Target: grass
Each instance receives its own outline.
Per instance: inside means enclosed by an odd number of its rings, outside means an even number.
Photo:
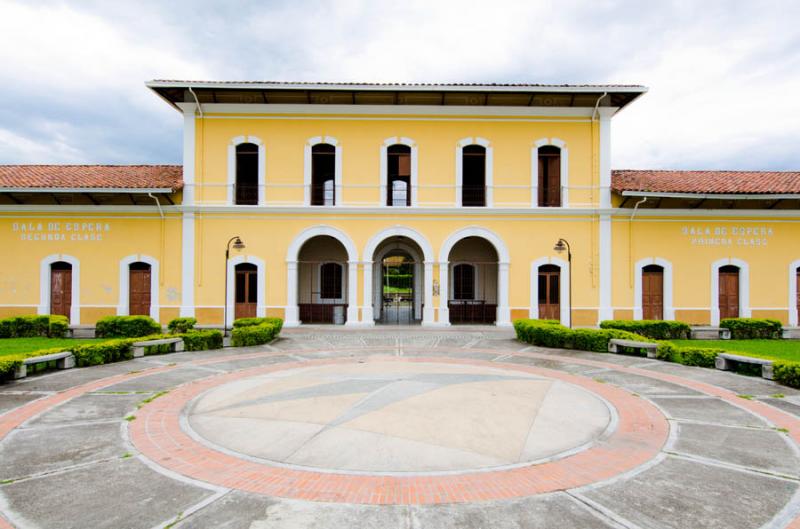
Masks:
[[[714,348],[724,349],[732,353],[739,354],[746,356],[776,360],[800,361],[800,340],[779,340],[757,339],[755,340],[671,340],[675,345],[684,346]]]
[[[77,344],[94,342],[98,339],[82,339],[60,338],[33,337],[29,338],[8,338],[0,339],[0,356],[31,352],[43,349],[57,348],[62,347],[66,350]]]

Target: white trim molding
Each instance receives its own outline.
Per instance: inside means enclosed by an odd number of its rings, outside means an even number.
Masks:
[[[739,317],[746,318],[751,317],[751,312],[749,298],[749,266],[746,261],[736,258],[724,258],[713,262],[711,266],[711,298],[710,302],[711,318],[711,325],[715,326],[720,324],[719,293],[719,269],[724,266],[731,265],[735,266],[739,268]]]
[[[387,206],[388,184],[388,148],[394,145],[404,145],[410,147],[410,187],[409,191],[410,195],[410,204],[412,207],[417,205],[418,177],[418,147],[415,141],[406,137],[393,137],[385,139],[381,146],[380,151],[380,206]]]
[[[493,149],[489,140],[479,137],[467,137],[457,141],[456,154],[456,198],[455,203],[457,207],[462,207],[463,167],[463,148],[470,145],[478,145],[484,147],[486,151],[485,162],[485,171],[486,207],[493,207]]]
[[[78,259],[68,254],[51,254],[42,259],[40,263],[40,302],[36,312],[41,315],[45,315],[50,313],[51,298],[51,264],[58,262],[65,262],[71,265],[72,269],[71,274],[71,291],[70,324],[75,325],[80,324],[80,263]]]
[[[286,256],[287,270],[287,301],[285,309],[285,327],[299,326],[298,285],[298,257],[303,245],[309,240],[318,236],[329,236],[339,241],[344,247],[348,256],[348,304],[346,326],[358,325],[358,303],[357,296],[358,280],[358,252],[356,246],[347,234],[336,228],[325,225],[321,225],[308,228],[304,230],[294,238],[288,248]]]
[[[800,267],[800,259],[792,261],[789,266],[789,286],[788,290],[789,294],[788,304],[789,310],[789,326],[798,326],[799,324],[797,296],[797,278],[798,270]]]
[[[441,246],[439,256],[440,293],[439,306],[439,315],[440,325],[449,325],[449,310],[448,306],[449,296],[449,254],[455,244],[462,239],[469,237],[477,237],[485,239],[494,247],[498,257],[497,306],[496,326],[510,326],[509,289],[509,277],[510,255],[507,247],[500,237],[493,232],[485,228],[473,226],[458,230],[450,235]]]
[[[421,232],[405,226],[395,226],[383,230],[376,234],[368,241],[363,253],[364,262],[363,271],[364,284],[362,314],[362,324],[370,325],[374,324],[373,268],[373,262],[375,262],[375,251],[382,242],[391,237],[404,237],[414,242],[422,252],[422,257],[424,261],[423,284],[423,311],[422,326],[434,325],[433,288],[432,268],[435,257],[432,246],[426,237]]]
[[[571,307],[569,301],[570,284],[571,280],[569,273],[569,263],[556,257],[543,257],[531,262],[530,281],[530,298],[529,317],[532,319],[539,319],[538,299],[539,295],[538,280],[538,276],[539,268],[544,265],[553,265],[559,267],[560,271],[559,284],[560,310],[559,320],[562,325],[567,326],[570,324],[570,315]]]
[[[600,208],[611,208],[611,120],[617,109],[616,107],[599,107],[597,110],[600,116],[599,125],[599,164]]]
[[[159,264],[158,260],[150,256],[142,254],[133,254],[122,258],[119,267],[119,291],[118,298],[117,315],[129,315],[130,275],[130,265],[137,262],[141,262],[150,265],[151,280],[150,291],[150,305],[149,314],[151,318],[158,322],[160,315],[159,284]]]
[[[611,219],[609,215],[601,214],[599,218],[599,297],[598,326],[601,321],[613,319],[612,292],[612,279],[613,275],[612,266],[612,238]]]
[[[182,217],[182,240],[181,263],[181,304],[179,314],[182,317],[195,317],[195,311],[194,301],[195,273],[195,212],[185,211]]]
[[[634,320],[642,320],[643,316],[643,268],[650,265],[655,265],[660,266],[663,270],[663,316],[664,320],[675,320],[675,312],[673,304],[673,270],[672,263],[665,259],[658,257],[649,257],[641,259],[635,263],[634,296]]]
[[[265,302],[266,279],[266,269],[265,262],[261,259],[255,256],[249,255],[238,255],[228,260],[226,274],[227,274],[228,288],[226,300],[226,323],[227,327],[231,327],[235,319],[235,293],[236,289],[235,280],[235,269],[237,265],[245,263],[256,265],[257,281],[257,298],[256,317],[265,317],[266,301]]]
[[[258,149],[257,179],[258,181],[258,205],[263,207],[266,203],[266,157],[265,146],[261,139],[255,136],[238,136],[231,139],[228,146],[227,157],[227,203],[230,205],[235,205],[235,191],[237,168],[236,149],[240,144],[249,143],[256,145]]]
[[[334,204],[338,206],[342,204],[342,151],[341,146],[336,138],[329,136],[318,136],[308,139],[304,147],[304,205],[311,205],[312,164],[312,147],[319,144],[328,144],[334,146],[335,150],[334,189]]]
[[[531,207],[535,208],[539,207],[538,200],[538,168],[539,148],[546,146],[553,146],[560,149],[560,178],[561,200],[561,207],[569,207],[569,177],[568,150],[564,141],[557,138],[542,138],[534,141],[531,153]]]

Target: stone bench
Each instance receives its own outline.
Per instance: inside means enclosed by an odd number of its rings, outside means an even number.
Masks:
[[[171,352],[180,352],[184,351],[184,344],[182,338],[167,338],[163,339],[148,340],[136,342],[132,344],[133,354],[133,358],[145,356],[145,348],[149,346],[153,346],[169,344],[171,345]]]
[[[621,339],[610,339],[608,345],[608,351],[614,353],[618,353],[620,347],[630,348],[640,350],[644,350],[646,353],[648,358],[655,358],[658,345],[657,343],[645,342]]]
[[[718,339],[726,340],[731,338],[730,329],[718,327],[704,326],[696,326],[691,328],[690,334],[690,338],[696,340],[720,340]]]
[[[800,339],[800,327],[784,327],[782,330],[782,339]]]
[[[761,365],[761,375],[763,379],[773,380],[773,360],[743,356],[727,353],[722,353],[717,355],[715,362],[716,369],[727,371],[735,370],[737,364],[743,363],[757,365]]]
[[[61,352],[45,355],[37,356],[24,359],[22,365],[16,368],[14,374],[14,378],[17,379],[25,378],[27,375],[27,366],[41,363],[45,363],[55,361],[57,369],[69,369],[75,367],[75,359],[73,355],[70,351]]]

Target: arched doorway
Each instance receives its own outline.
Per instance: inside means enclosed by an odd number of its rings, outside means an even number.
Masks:
[[[62,261],[57,261],[50,264],[50,301],[49,314],[54,315],[61,315],[70,318],[72,306],[72,282],[73,267],[70,263]]]
[[[425,282],[424,252],[414,240],[404,236],[390,236],[377,245],[373,254],[372,297],[373,318],[377,323],[406,325],[420,323],[423,318],[425,296],[423,291]]]
[[[235,265],[234,296],[234,319],[257,316],[258,294],[258,274],[257,265],[250,263],[242,263]]]
[[[497,320],[498,294],[498,255],[493,245],[485,239],[477,236],[469,236],[461,239],[453,245],[448,256],[449,278],[447,304],[450,322],[454,324],[494,324]]]
[[[128,310],[128,315],[141,315],[150,316],[151,312],[152,271],[150,264],[138,261],[130,264],[128,268],[129,279],[128,282],[129,289],[128,298],[129,303]]]
[[[302,246],[298,253],[297,264],[297,297],[300,323],[313,323],[344,324],[347,320],[349,268],[347,250],[341,242],[332,236],[320,235],[308,239]]]

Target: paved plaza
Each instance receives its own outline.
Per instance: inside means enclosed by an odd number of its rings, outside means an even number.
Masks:
[[[693,528],[800,528],[800,392],[765,380],[635,357],[538,348],[517,342],[509,330],[469,327],[435,331],[387,327],[357,331],[327,327],[286,329],[279,340],[267,346],[151,356],[116,364],[51,373],[0,386],[0,528],[398,528]]]

